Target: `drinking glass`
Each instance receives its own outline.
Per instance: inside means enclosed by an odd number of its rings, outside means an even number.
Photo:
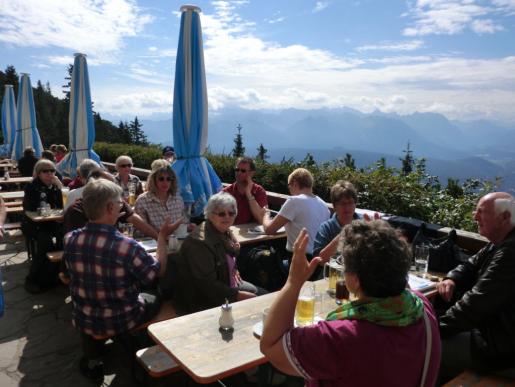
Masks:
[[[343,258],[341,255],[336,257],[331,257],[329,262],[325,263],[323,273],[324,279],[328,280],[328,288],[327,292],[332,296],[334,296],[336,291],[336,283],[338,279],[342,279],[344,272]]]
[[[136,197],[136,184],[132,182],[129,182],[128,185],[128,190],[129,194],[128,199],[128,203],[130,206],[134,206],[135,205]]]
[[[65,207],[67,203],[69,191],[70,191],[69,188],[65,187],[63,187],[61,191],[62,195],[63,207]]]
[[[420,246],[415,246],[414,254],[415,264],[415,268],[417,272],[420,272],[427,273],[428,269],[429,247],[430,246],[424,245],[418,245]]]
[[[295,320],[297,325],[301,326],[313,324],[314,320],[315,304],[315,284],[312,282],[306,282],[303,286],[300,292],[299,297],[297,301],[295,315]]]

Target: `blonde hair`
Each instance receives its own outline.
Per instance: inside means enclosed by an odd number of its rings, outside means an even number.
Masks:
[[[133,163],[133,162],[130,156],[125,155],[121,155],[116,159],[115,164],[117,168],[121,165],[123,164],[130,163],[132,167]]]
[[[177,177],[175,173],[171,167],[170,163],[163,159],[159,159],[153,161],[151,165],[151,172],[148,176],[147,180],[146,189],[149,192],[156,194],[157,190],[156,180],[159,175],[166,174],[172,178],[172,179],[168,193],[170,195],[175,195],[177,191]]]
[[[37,178],[39,173],[43,170],[48,169],[52,169],[56,170],[56,166],[55,165],[51,160],[45,159],[39,159],[41,160],[37,161],[34,167],[33,176],[35,178]]]
[[[291,182],[296,182],[300,189],[307,188],[312,188],[313,186],[314,180],[312,175],[311,172],[304,168],[296,168],[288,177],[288,184],[293,183]]]

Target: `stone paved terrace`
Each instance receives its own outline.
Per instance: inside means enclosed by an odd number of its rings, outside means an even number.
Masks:
[[[23,241],[0,240],[0,268],[3,274],[4,296],[6,307],[4,315],[0,320],[0,387],[18,386],[43,387],[69,386],[78,387],[95,385],[78,373],[78,365],[81,353],[79,337],[71,323],[71,303],[67,302],[68,291],[64,285],[40,295],[32,295],[26,292],[23,285],[29,265]],[[129,387],[142,385],[133,377],[129,355],[120,344],[111,343],[107,345],[107,353],[105,359],[106,376],[102,386],[123,386]],[[198,385],[181,372],[167,377],[155,380],[149,379],[149,385],[158,386],[194,386]],[[226,386],[253,386],[243,375],[238,375],[223,381]],[[292,387],[303,385],[302,379],[289,378],[283,386]]]

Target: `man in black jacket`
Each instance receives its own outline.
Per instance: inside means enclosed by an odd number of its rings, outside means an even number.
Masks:
[[[446,278],[438,285],[438,292],[445,301],[455,302],[440,319],[440,328],[443,341],[442,350],[441,381],[451,378],[466,369],[487,370],[508,368],[515,366],[515,200],[510,194],[502,192],[489,193],[480,199],[474,213],[474,218],[478,225],[479,233],[491,242],[467,261],[448,273]]]

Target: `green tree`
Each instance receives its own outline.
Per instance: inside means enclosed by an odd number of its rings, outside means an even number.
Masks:
[[[13,88],[15,96],[19,95],[18,94],[19,80],[19,76],[14,66],[10,65],[6,67],[4,77],[4,84],[2,84],[2,93],[3,91],[3,87],[5,84],[9,84],[13,85]]]
[[[66,82],[62,87],[62,91],[65,96],[65,101],[70,101],[71,84],[73,69],[73,64],[68,64],[67,69],[67,74],[69,75],[64,78]]]
[[[256,157],[260,160],[263,161],[270,157],[267,154],[268,150],[264,147],[262,143],[261,143],[259,147],[257,149],[258,153]]]
[[[401,171],[402,175],[406,176],[410,174],[413,170],[414,161],[413,154],[413,153],[410,148],[410,144],[409,141],[408,141],[406,150],[402,150],[405,154],[404,158],[400,158],[399,160],[401,160],[402,164]]]
[[[234,140],[234,147],[231,152],[234,157],[241,157],[245,155],[245,148],[243,145],[243,141],[241,131],[242,127],[239,123],[237,127],[238,132],[235,137]]]
[[[147,138],[142,129],[142,124],[141,124],[136,116],[133,121],[132,120],[129,124],[129,132],[131,136],[132,142],[133,144],[140,145],[148,145],[148,141]]]
[[[346,153],[346,155],[343,161],[344,162],[344,166],[353,170],[357,169],[356,168],[355,164],[355,160],[350,153]]]

